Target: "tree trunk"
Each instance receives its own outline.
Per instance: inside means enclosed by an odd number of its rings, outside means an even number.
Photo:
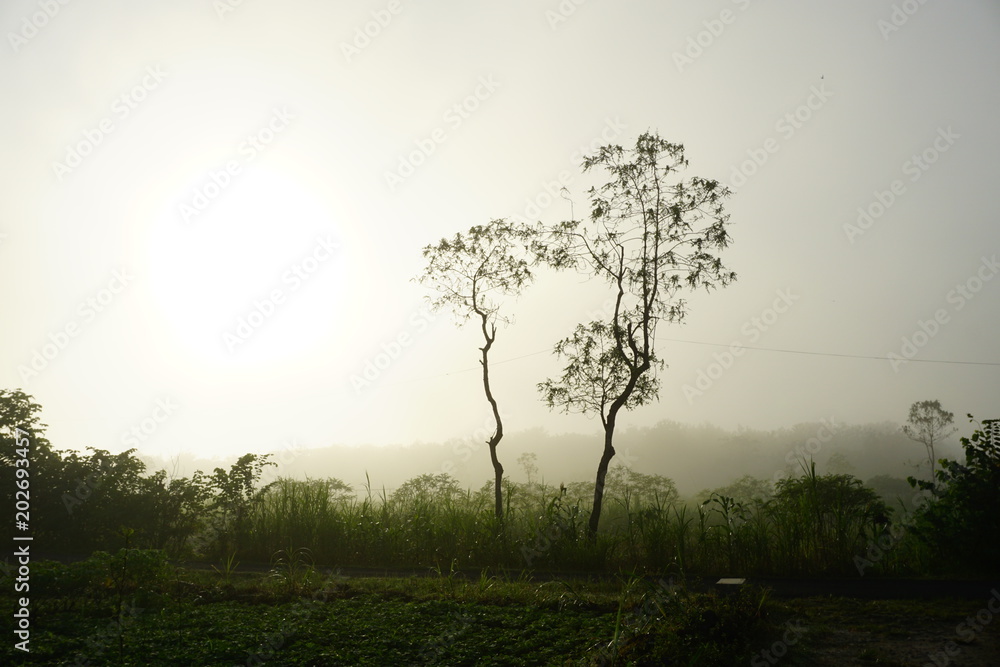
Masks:
[[[485,313],[481,313],[482,321],[482,330],[486,343],[481,349],[482,353],[481,363],[483,368],[483,382],[485,394],[492,410],[496,425],[494,433],[487,443],[489,447],[490,455],[495,475],[495,515],[501,526],[503,519],[502,485],[503,468],[497,456],[497,447],[503,437],[503,427],[496,400],[492,394],[489,378],[488,353],[495,338],[496,329],[494,324],[487,332],[487,317]]]
[[[927,445],[928,454],[930,465],[930,478],[932,484],[936,485],[935,472],[935,466],[934,443],[932,438]]]
[[[503,520],[502,480],[504,470],[498,459],[496,452],[496,446],[503,434],[494,435],[488,443],[495,476],[495,516],[502,526]]]
[[[616,453],[612,443],[615,424],[614,419],[609,419],[605,426],[605,433],[604,450],[598,467],[594,495],[593,507],[589,518],[588,531],[588,539],[591,543],[595,542],[603,503],[603,499],[606,477],[610,462]]]

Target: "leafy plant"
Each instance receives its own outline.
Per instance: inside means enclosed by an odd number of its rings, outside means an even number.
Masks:
[[[975,430],[970,437],[962,437],[961,442],[965,455],[965,464],[946,459],[940,461],[941,467],[937,472],[936,484],[909,477],[910,485],[933,492],[932,500],[918,512],[915,521],[914,532],[931,547],[935,555],[935,567],[971,572],[995,574],[1000,560],[1000,515],[996,512],[1000,504],[1000,420],[989,420]],[[970,413],[969,421],[976,423]]]
[[[297,595],[309,587],[315,574],[315,569],[311,551],[307,548],[301,547],[297,549],[290,547],[277,551],[272,558],[270,575],[280,582],[289,595]]]
[[[240,562],[236,560],[236,553],[232,552],[222,563],[222,568],[216,567],[214,564],[211,568],[221,575],[223,581],[223,585],[227,587],[231,587],[231,579],[237,568]]]

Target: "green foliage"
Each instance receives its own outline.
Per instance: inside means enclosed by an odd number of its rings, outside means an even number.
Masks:
[[[507,323],[507,318],[500,315],[499,297],[518,295],[533,278],[529,265],[530,251],[536,232],[528,226],[496,219],[485,225],[472,226],[465,234],[457,234],[452,240],[442,239],[437,246],[426,246],[423,251],[427,264],[419,281],[433,286],[440,296],[431,302],[434,309],[447,307],[453,310],[461,323],[474,316],[478,317],[484,344],[480,349],[484,393],[492,411],[495,427],[487,442],[494,471],[494,514],[498,530],[503,522],[503,503],[502,480],[504,471],[497,454],[497,447],[504,436],[504,428],[497,401],[493,394],[490,379],[489,353],[496,339],[497,322]]]
[[[584,158],[584,172],[599,167],[609,178],[602,187],[590,189],[591,221],[568,220],[545,229],[536,243],[538,260],[560,269],[571,268],[593,277],[614,295],[614,306],[606,319],[577,324],[573,333],[555,344],[554,352],[566,361],[561,377],[537,384],[543,399],[550,408],[599,416],[604,430],[604,446],[595,481],[593,506],[588,523],[588,537],[595,540],[600,521],[608,464],[614,455],[613,438],[619,412],[642,406],[656,399],[659,385],[657,373],[665,365],[654,349],[658,322],[681,322],[687,313],[687,301],[677,296],[684,290],[722,288],[737,278],[715,254],[730,245],[724,202],[731,192],[717,181],[696,177],[686,180],[677,176],[687,165],[683,145],[666,141],[657,134],[646,132],[639,136],[633,149],[609,144]]]
[[[0,495],[5,507],[12,508],[15,502],[15,458],[22,458],[28,461],[31,479],[31,530],[39,540],[59,539],[57,524],[65,513],[58,499],[48,490],[60,487],[60,459],[45,436],[46,425],[41,422],[41,406],[34,402],[34,398],[20,389],[12,390],[0,390]],[[17,450],[26,450],[26,458],[16,455]],[[13,530],[13,521],[7,521],[8,530]]]
[[[407,504],[411,504],[418,507],[430,502],[437,502],[452,503],[465,494],[456,479],[448,473],[439,473],[437,474],[424,474],[404,482],[392,495],[392,500]]]
[[[916,508],[914,501],[915,494],[911,486],[906,479],[885,475],[878,475],[866,480],[865,485],[877,492],[884,502],[894,510],[898,510],[899,514],[910,515]]]
[[[786,478],[777,482],[773,507],[776,533],[785,562],[776,564],[781,571],[798,572],[849,572],[853,556],[864,551],[868,539],[873,535],[879,535],[889,523],[890,510],[877,493],[852,476],[833,474],[818,476],[813,463],[806,474],[798,478]]]
[[[258,455],[249,453],[242,456],[230,467],[229,471],[217,467],[207,482],[215,492],[210,509],[214,512],[213,523],[217,538],[217,548],[222,555],[239,551],[246,546],[249,535],[249,528],[255,512],[260,505],[263,497],[270,485],[257,488],[265,467],[277,465],[268,459],[271,455]]]
[[[770,481],[756,478],[750,475],[744,475],[730,484],[711,490],[704,490],[695,496],[699,502],[704,503],[713,495],[726,496],[731,497],[743,503],[760,502],[766,502],[772,498],[774,491],[773,485]]]
[[[223,586],[228,587],[232,586],[232,579],[239,565],[239,561],[236,558],[236,553],[231,553],[228,557],[223,560],[220,567],[213,565],[212,567],[221,577]]]
[[[630,503],[636,506],[651,506],[655,504],[668,505],[676,503],[679,499],[679,494],[673,480],[658,474],[649,474],[638,472],[629,467],[621,466],[611,466],[607,474],[605,491],[611,498],[623,500],[628,497]]]
[[[613,641],[587,664],[740,665],[747,665],[762,646],[769,645],[777,635],[773,606],[767,597],[767,592],[748,586],[741,587],[735,594],[722,596],[692,593],[684,586],[661,580],[656,583],[633,579],[623,589],[620,609],[629,603],[629,613],[619,614]]]
[[[490,483],[475,493],[464,491],[450,474],[420,474],[393,492],[373,493],[370,482],[359,499],[342,480],[286,479],[263,485],[260,481],[268,457],[242,456],[229,470],[216,469],[214,475],[169,480],[163,470],[150,475],[132,450],[115,455],[101,449],[52,455],[39,466],[47,471],[52,488],[32,486],[33,522],[52,551],[117,553],[119,573],[109,581],[86,568],[110,569],[110,556],[94,556],[78,565],[41,567],[40,578],[83,599],[104,599],[110,589],[121,604],[141,588],[131,573],[141,573],[146,552],[203,558],[221,565],[221,578],[234,584],[236,563],[269,564],[281,574],[285,593],[303,589],[309,568],[335,566],[429,568],[458,573],[486,568],[527,569],[625,569],[738,575],[811,573],[854,574],[858,557],[875,573],[923,573],[933,557],[941,571],[988,570],[996,560],[996,524],[997,454],[986,429],[965,440],[967,463],[943,462],[934,499],[909,531],[907,507],[894,524],[885,497],[887,480],[874,479],[881,487],[869,489],[850,475],[818,475],[811,465],[802,476],[781,481],[772,494],[768,482],[745,476],[713,492],[696,505],[680,503],[673,480],[615,465],[607,470],[605,524],[593,540],[582,510],[593,495],[592,482],[574,482],[559,489],[535,480],[522,485],[505,478],[502,523],[491,510]],[[8,412],[40,429],[34,407],[26,397],[6,394]],[[62,515],[34,515],[36,505],[44,509],[54,503]]]
[[[560,409],[567,413],[598,414],[605,423],[607,411],[619,397],[623,397],[623,407],[633,409],[656,399],[659,384],[654,376],[639,372],[614,333],[614,325],[603,321],[593,321],[588,324],[578,324],[571,335],[557,342],[554,347],[555,354],[568,360],[559,380],[548,379],[536,385],[549,409]],[[647,356],[650,365],[661,365],[651,351]]]
[[[310,588],[314,582],[316,572],[311,551],[305,547],[295,548],[290,546],[275,553],[272,558],[270,576],[279,582],[280,587],[290,595],[297,595]]]
[[[44,435],[45,425],[40,422],[40,406],[22,392],[0,390],[0,462],[5,464],[0,469],[0,493],[13,504],[14,438],[20,428],[27,434],[27,457],[31,479],[31,526],[34,536],[52,552],[81,555],[116,544],[120,525],[135,526],[132,544],[142,548],[165,549],[176,555],[191,554],[190,541],[201,528],[208,492],[199,472],[192,478],[168,479],[162,470],[150,476],[133,448],[117,455],[94,447],[84,452],[55,452]]]
[[[1000,490],[1000,422],[991,419],[969,437],[962,437],[961,442],[965,455],[965,463],[944,459],[940,461],[941,469],[937,471],[937,484],[909,478],[910,485],[933,492],[933,499],[917,513],[914,532],[933,548],[936,568],[972,573],[995,574],[1000,560]]]
[[[457,234],[451,239],[442,239],[438,244],[426,246],[422,251],[427,264],[418,281],[436,290],[440,295],[431,302],[434,309],[451,308],[458,319],[463,322],[474,316],[481,316],[487,326],[505,320],[498,315],[500,306],[496,298],[504,296],[517,296],[533,279],[530,264],[531,256],[529,251],[536,232],[529,227],[502,219],[495,219],[484,225],[475,225],[466,232]]]

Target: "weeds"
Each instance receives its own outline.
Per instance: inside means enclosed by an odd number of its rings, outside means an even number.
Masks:
[[[315,571],[311,551],[303,547],[295,549],[290,546],[276,552],[272,557],[270,574],[271,578],[278,581],[283,589],[291,596],[297,595],[311,586]]]
[[[213,564],[212,568],[221,576],[223,585],[228,589],[232,586],[231,581],[232,577],[239,565],[239,561],[236,560],[236,553],[232,552],[221,564],[222,565],[221,569]]]

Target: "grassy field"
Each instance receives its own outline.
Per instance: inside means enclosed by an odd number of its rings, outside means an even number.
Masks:
[[[18,653],[9,643],[0,649],[3,664],[214,665],[384,665],[389,664],[484,665],[553,665],[643,664],[641,660],[684,659],[677,664],[746,664],[756,649],[780,640],[788,612],[770,602],[765,591],[749,590],[740,595],[720,597],[693,593],[675,583],[627,577],[601,581],[539,582],[485,575],[473,581],[448,574],[402,578],[352,578],[314,571],[290,578],[288,570],[249,574],[164,569],[155,577],[138,577],[124,590],[117,590],[114,578],[73,584],[47,585],[48,594],[34,603],[31,654]]]
[[[531,581],[523,576],[462,577],[443,571],[419,577],[353,577],[280,563],[269,572],[186,570],[135,554],[129,581],[114,577],[116,561],[104,577],[92,562],[87,578],[77,575],[88,568],[38,563],[36,574],[48,593],[33,602],[31,654],[15,651],[11,642],[0,648],[2,664],[87,665],[515,665],[924,665],[955,640],[958,652],[948,665],[995,665],[1000,657],[1000,621],[971,635],[955,628],[987,603],[966,600],[864,601],[833,597],[775,600],[766,589],[748,587],[734,594],[699,593],[679,580],[624,576],[593,580]]]

